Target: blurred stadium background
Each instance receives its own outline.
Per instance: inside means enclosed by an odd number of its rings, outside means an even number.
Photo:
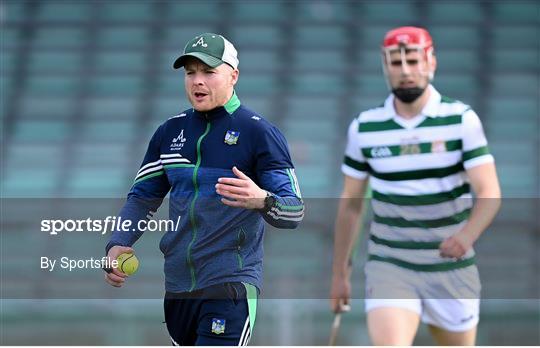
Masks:
[[[201,32],[223,33],[239,50],[241,76],[236,90],[243,103],[263,114],[286,133],[305,198],[337,198],[341,187],[341,162],[347,125],[359,111],[380,104],[388,94],[381,71],[378,47],[386,30],[396,26],[417,25],[428,27],[434,39],[439,65],[434,84],[443,94],[461,100],[473,106],[482,120],[496,160],[504,196],[516,199],[504,208],[490,234],[478,244],[482,276],[500,290],[483,302],[478,344],[540,345],[539,259],[540,135],[540,2],[534,1],[322,1],[2,1],[0,7],[1,38],[0,73],[2,135],[1,184],[2,198],[125,197],[152,133],[163,120],[189,107],[183,91],[183,74],[170,68],[186,41]],[[160,299],[134,300],[24,300],[2,299],[0,344],[79,345],[168,344]],[[326,344],[332,318],[326,300],[273,299],[261,301],[252,344]],[[267,276],[288,272],[291,277],[329,266],[334,210],[325,209],[296,232],[266,234]],[[21,266],[6,259],[6,251],[31,247],[29,253],[36,256],[52,248],[46,242],[21,241],[17,234],[2,230],[2,288],[16,280],[24,293],[35,278],[46,282],[35,263],[19,278],[6,277],[7,267]],[[367,345],[368,341],[361,300],[355,300],[353,312],[344,317],[339,344]],[[155,238],[144,236],[141,244],[149,246],[144,263],[156,268],[140,275],[139,281],[161,283],[161,278],[152,276],[162,263]],[[500,270],[522,274],[520,285],[500,276]],[[101,255],[104,243],[82,243],[95,255]],[[361,257],[355,275],[355,290],[362,292]],[[328,286],[329,274],[315,282],[301,284],[306,287]],[[423,328],[416,343],[433,344]],[[80,244],[64,245],[62,249],[80,248]]]

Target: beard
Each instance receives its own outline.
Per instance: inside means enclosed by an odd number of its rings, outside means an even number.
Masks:
[[[412,103],[422,95],[426,88],[426,87],[421,88],[419,87],[413,87],[409,88],[396,88],[392,89],[392,92],[395,96],[397,98],[401,101],[408,104]]]

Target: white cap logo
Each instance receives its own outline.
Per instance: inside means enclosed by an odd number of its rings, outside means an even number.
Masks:
[[[194,47],[195,47],[199,45],[199,43],[202,47],[206,48],[208,46],[204,41],[203,37],[200,37],[198,41],[191,46]]]

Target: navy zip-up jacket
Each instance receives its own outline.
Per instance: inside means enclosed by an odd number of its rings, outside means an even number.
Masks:
[[[170,190],[169,218],[176,222],[180,215],[179,229],[166,231],[160,242],[160,249],[164,254],[165,289],[169,292],[181,292],[197,290],[216,284],[233,281],[250,283],[260,289],[262,284],[264,220],[277,228],[295,228],[303,218],[304,206],[285,138],[279,130],[258,114],[244,107],[234,93],[228,104],[205,113],[190,109],[169,119],[158,128],[151,140],[146,154],[124,206],[119,215],[124,220],[131,220],[134,227],[139,220],[146,220],[156,211]],[[231,170],[235,165],[259,186],[276,196],[275,203],[267,212],[230,207],[223,204],[215,190],[215,186],[219,177],[236,177]],[[106,250],[115,245],[132,246],[144,231],[114,231]]]

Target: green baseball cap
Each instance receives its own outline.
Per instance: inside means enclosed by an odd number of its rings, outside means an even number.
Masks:
[[[185,46],[183,54],[175,60],[173,67],[176,69],[183,67],[187,58],[190,57],[194,57],[199,59],[210,67],[214,68],[224,63],[227,63],[235,69],[238,67],[239,61],[237,55],[237,51],[231,43],[221,35],[210,33],[205,33],[197,36],[189,41]]]

